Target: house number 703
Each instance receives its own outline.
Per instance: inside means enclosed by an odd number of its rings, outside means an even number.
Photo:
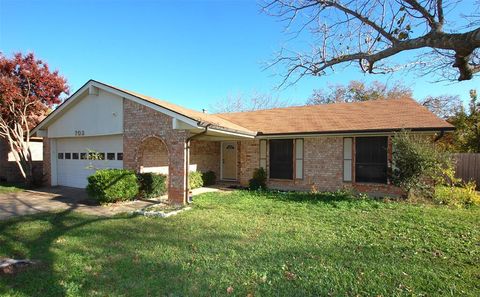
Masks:
[[[75,130],[75,136],[84,136],[85,134],[84,130]]]

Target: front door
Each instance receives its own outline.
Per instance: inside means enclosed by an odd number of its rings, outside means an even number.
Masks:
[[[225,180],[236,180],[237,178],[236,174],[237,152],[237,142],[222,142],[222,161],[221,159],[222,165],[221,178]]]

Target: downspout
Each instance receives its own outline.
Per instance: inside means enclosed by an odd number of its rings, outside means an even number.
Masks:
[[[201,132],[197,134],[191,136],[186,139],[186,162],[187,166],[185,175],[186,181],[186,192],[185,194],[187,203],[191,203],[191,201],[189,201],[189,196],[188,198],[189,190],[188,179],[189,175],[190,155],[190,144],[191,140],[192,140],[206,134],[208,132],[208,128],[213,124],[208,124],[204,127],[204,131]],[[196,124],[200,125],[200,121]]]
[[[441,129],[440,134],[435,137],[434,142],[435,142],[439,141],[445,134],[445,132],[443,129],[442,131]]]

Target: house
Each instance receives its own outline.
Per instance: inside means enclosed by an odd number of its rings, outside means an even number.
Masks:
[[[148,171],[168,173],[168,197],[174,203],[184,203],[186,199],[188,172],[194,170],[203,171],[214,171],[220,180],[237,182],[246,186],[256,168],[263,167],[268,172],[268,187],[295,190],[335,190],[348,186],[361,191],[380,193],[398,193],[398,189],[391,185],[388,176],[392,155],[391,138],[394,132],[406,129],[429,135],[451,130],[452,126],[411,99],[380,100],[367,102],[279,108],[259,111],[217,114],[202,113],[96,81],[90,80],[39,124],[32,132],[44,138],[44,171],[52,186],[86,187],[88,175],[98,168],[126,168],[144,172]]]
[[[16,162],[15,157],[6,139],[0,138],[0,181],[3,182],[16,183],[25,181]],[[32,160],[34,179],[39,180],[42,178],[43,152],[42,138],[30,138],[30,149],[32,153]]]

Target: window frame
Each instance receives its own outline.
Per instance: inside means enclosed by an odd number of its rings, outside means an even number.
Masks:
[[[355,162],[354,167],[354,177],[355,183],[370,184],[380,184],[384,185],[388,184],[388,173],[389,167],[388,154],[389,156],[388,149],[389,141],[388,136],[364,136],[360,137],[355,137],[354,145],[355,149],[354,158]],[[358,163],[359,144],[359,139],[364,139],[367,138],[385,138],[385,149],[384,147],[385,153],[384,160],[382,160],[382,163],[378,163],[372,162],[368,163],[362,162]],[[363,164],[363,166],[378,166],[382,165],[385,169],[384,176],[382,176],[382,181],[373,180],[363,180],[359,181],[358,178],[359,174],[357,173],[359,172],[358,168],[359,164]]]
[[[268,178],[272,180],[285,181],[291,181],[295,180],[295,139],[289,138],[283,138],[279,139],[270,139],[268,145]],[[291,151],[291,156],[290,160],[292,169],[290,173],[292,175],[288,178],[276,177],[272,177],[272,165],[273,163],[271,159],[272,157],[271,148],[272,150],[272,142],[274,142],[275,141],[291,141],[292,148]]]

